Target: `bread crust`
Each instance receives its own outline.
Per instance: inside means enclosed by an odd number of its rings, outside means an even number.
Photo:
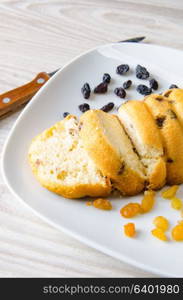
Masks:
[[[41,178],[37,173],[33,171],[34,174],[37,179],[41,185],[50,191],[55,193],[66,198],[74,199],[81,198],[89,196],[90,197],[105,197],[111,194],[111,185],[110,181],[107,177],[106,180],[106,185],[98,184],[80,184],[69,186],[58,184],[50,181],[46,181]]]
[[[148,159],[148,165],[151,164],[150,168],[146,167],[147,170],[151,170],[147,174],[147,179],[149,182],[148,188],[153,189],[158,189],[162,187],[165,183],[166,175],[166,166],[164,157],[162,139],[158,129],[157,128],[153,118],[147,107],[145,103],[141,101],[130,100],[120,106],[118,113],[119,118],[123,125],[126,131],[133,143],[139,155],[142,162],[146,165],[142,159]],[[137,137],[138,141],[135,139],[134,135]]]
[[[137,194],[143,190],[144,186],[145,176],[139,174],[127,165],[124,166],[125,161],[119,154],[116,148],[113,147],[107,136],[105,132],[105,128],[101,125],[101,116],[105,118],[105,113],[99,110],[91,110],[86,112],[81,116],[80,120],[81,128],[80,132],[80,136],[83,142],[84,146],[87,151],[89,155],[100,170],[104,176],[106,176],[110,178],[113,185],[116,188],[123,194],[128,195],[133,195]],[[120,130],[124,130],[123,129],[117,117],[111,114],[109,118],[113,118],[113,122],[119,123]]]
[[[65,125],[64,127],[65,122],[66,122],[72,118],[76,119],[76,117],[70,115],[61,121],[56,123],[55,125],[45,131],[34,138],[30,146],[28,156],[29,163],[31,167],[33,173],[41,185],[49,190],[62,196],[68,198],[81,198],[86,196],[95,197],[105,197],[109,195],[111,191],[111,182],[107,177],[102,179],[104,181],[99,181],[95,183],[85,183],[79,182],[72,185],[65,185],[61,180],[59,184],[55,179],[52,179],[41,176],[39,169],[39,149],[35,156],[35,150],[36,149],[32,150],[32,145],[38,141],[44,144],[45,141],[50,138],[54,130],[58,133],[65,130]],[[44,162],[46,167],[48,162]]]
[[[157,123],[157,127],[162,137],[164,149],[165,149],[166,164],[167,170],[167,183],[171,185],[174,184],[179,184],[183,183],[183,131],[172,105],[165,97],[155,94],[145,97],[145,102]]]
[[[183,127],[183,89],[179,89],[175,88],[176,89],[171,89],[164,92],[163,94],[166,98],[167,96],[168,101],[172,104],[173,108],[176,113],[180,123]]]

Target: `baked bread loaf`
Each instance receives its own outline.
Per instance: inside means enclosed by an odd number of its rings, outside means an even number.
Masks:
[[[166,97],[167,97],[168,101],[171,103],[174,110],[175,111],[181,125],[183,126],[183,89],[179,89],[175,88],[175,89],[168,90],[162,94]]]
[[[46,130],[35,138],[33,140],[30,146],[28,155],[30,164],[33,172],[41,184],[49,190],[68,198],[78,198],[86,196],[98,197],[99,196],[107,196],[111,191],[111,185],[110,181],[107,177],[103,176],[85,150],[81,141],[78,137],[79,128],[78,125],[78,121],[75,116],[68,115],[64,120],[57,123],[51,128]]]
[[[89,110],[82,115],[80,119],[80,137],[82,140],[85,148],[92,160],[98,167],[104,176],[109,177],[114,187],[118,189],[123,195],[134,195],[143,190],[145,182],[145,176],[144,169],[136,153],[134,152],[132,143],[126,134],[117,116],[106,113],[100,110]]]
[[[119,118],[122,123],[136,150],[139,156],[140,160],[145,168],[148,182],[147,187],[150,189],[158,189],[162,187],[165,183],[166,175],[166,165],[164,155],[162,140],[161,136],[157,128],[153,118],[145,103],[140,101],[132,100],[124,103],[119,107],[118,114]]]
[[[183,131],[176,114],[171,103],[167,101],[165,97],[155,94],[145,97],[145,102],[153,116],[155,120],[158,129],[161,134],[163,142],[165,152],[167,169],[167,183],[171,185],[172,184],[179,184],[183,182]]]

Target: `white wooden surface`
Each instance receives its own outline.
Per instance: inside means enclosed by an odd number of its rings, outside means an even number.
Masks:
[[[0,0],[0,93],[20,85],[31,79],[40,71],[51,71],[63,65],[76,55],[88,49],[98,45],[131,37],[145,35],[148,43],[154,43],[183,49],[182,29],[183,25],[183,0],[125,0],[76,0]],[[146,277],[153,275],[136,269],[86,246],[72,238],[46,224],[16,200],[11,194],[3,182],[2,176],[0,173],[0,277],[32,277],[36,276],[55,277],[97,277],[137,277],[141,276]],[[0,122],[0,153],[1,153],[4,142],[11,128],[19,113],[17,113]]]

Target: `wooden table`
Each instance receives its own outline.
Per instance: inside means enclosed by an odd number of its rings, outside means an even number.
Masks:
[[[182,33],[183,23],[183,0],[129,0],[124,1],[118,0],[70,0],[66,1],[62,0],[1,0],[0,6],[0,93],[20,85],[30,80],[40,71],[51,71],[63,65],[75,56],[86,50],[99,45],[132,37],[146,35],[148,43],[153,43],[183,49]],[[21,204],[17,200],[9,191],[4,182],[0,173],[0,277],[32,277],[36,276],[55,277],[90,277],[140,277],[148,277],[152,275],[125,264],[86,246],[74,239],[46,224]],[[1,153],[4,142],[11,128],[19,113],[16,113],[0,122],[0,153]]]

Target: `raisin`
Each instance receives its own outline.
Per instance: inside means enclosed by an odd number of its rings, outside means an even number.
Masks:
[[[141,207],[139,203],[128,203],[128,204],[121,208],[120,212],[121,216],[123,216],[125,218],[131,218],[137,215],[137,214],[141,213]]]
[[[130,237],[134,237],[136,233],[135,226],[135,224],[133,223],[127,223],[129,224],[125,224],[124,227],[124,232],[126,236]]]
[[[124,89],[128,89],[132,84],[132,81],[130,80],[128,80],[123,83],[123,87]]]
[[[174,162],[173,159],[169,158],[167,158],[167,163],[173,163]]]
[[[147,79],[149,76],[150,75],[146,68],[140,65],[137,65],[136,70],[136,77],[139,79]]]
[[[115,88],[114,92],[117,96],[121,98],[125,98],[126,96],[126,91],[122,88]]]
[[[163,98],[160,94],[160,96],[158,96],[154,99],[160,102],[164,99]]]
[[[121,166],[118,172],[118,175],[120,175],[124,172],[125,166],[124,162],[122,162]]]
[[[143,213],[146,213],[152,210],[153,207],[155,202],[155,192],[150,190],[148,190],[144,192],[144,196],[141,202],[141,206]]]
[[[179,187],[178,185],[173,185],[175,186],[172,186],[169,188],[165,190],[161,193],[162,197],[166,199],[170,199],[176,196],[176,193]]]
[[[100,198],[97,199],[93,201],[93,206],[96,208],[104,210],[112,210],[112,205],[109,200]]]
[[[155,79],[151,79],[149,82],[150,86],[151,89],[156,90],[158,89],[158,83]]]
[[[164,231],[164,232],[168,230],[169,224],[168,220],[164,217],[163,216],[159,216],[157,217],[153,220],[153,224],[157,227],[155,228],[158,228]]]
[[[177,115],[176,114],[173,110],[169,109],[168,108],[167,112],[169,115],[171,119],[177,119]]]
[[[183,228],[182,224],[179,224],[175,226],[172,230],[171,235],[172,233],[172,238],[176,241],[183,241]]]
[[[63,115],[64,119],[66,117],[71,113],[68,112],[64,112]]]
[[[159,228],[156,228],[151,231],[152,235],[159,239],[163,241],[167,241],[167,238],[163,230]]]
[[[85,83],[81,89],[81,91],[83,95],[84,98],[87,99],[90,97],[91,90],[89,84],[87,83]]]
[[[170,85],[169,89],[179,88],[178,87],[178,86],[174,84],[173,84],[171,85]]]
[[[137,90],[140,94],[144,95],[148,95],[152,93],[152,92],[151,88],[150,88],[145,85],[140,84],[140,85],[137,86]]]
[[[101,94],[106,93],[108,88],[108,84],[105,82],[100,83],[99,85],[95,87],[94,92],[95,93]]]
[[[125,64],[123,64],[119,65],[116,69],[116,72],[117,74],[122,75],[127,72],[128,72],[130,68],[129,69],[129,65]]]
[[[84,103],[78,106],[81,112],[83,112],[83,113],[89,110],[90,108],[90,106],[86,103]]]
[[[115,104],[111,102],[107,104],[102,107],[101,110],[105,112],[108,112],[113,109],[114,105]]]
[[[103,78],[103,82],[109,84],[111,79],[111,77],[108,73],[104,73]]]
[[[163,126],[164,120],[165,122],[166,117],[162,116],[164,117],[160,117],[156,118],[156,123],[159,128],[162,128]]]
[[[178,197],[175,197],[171,198],[171,207],[177,210],[180,210],[182,207],[182,203],[181,199],[177,198]]]
[[[133,147],[133,151],[138,155],[139,155],[135,147]]]

